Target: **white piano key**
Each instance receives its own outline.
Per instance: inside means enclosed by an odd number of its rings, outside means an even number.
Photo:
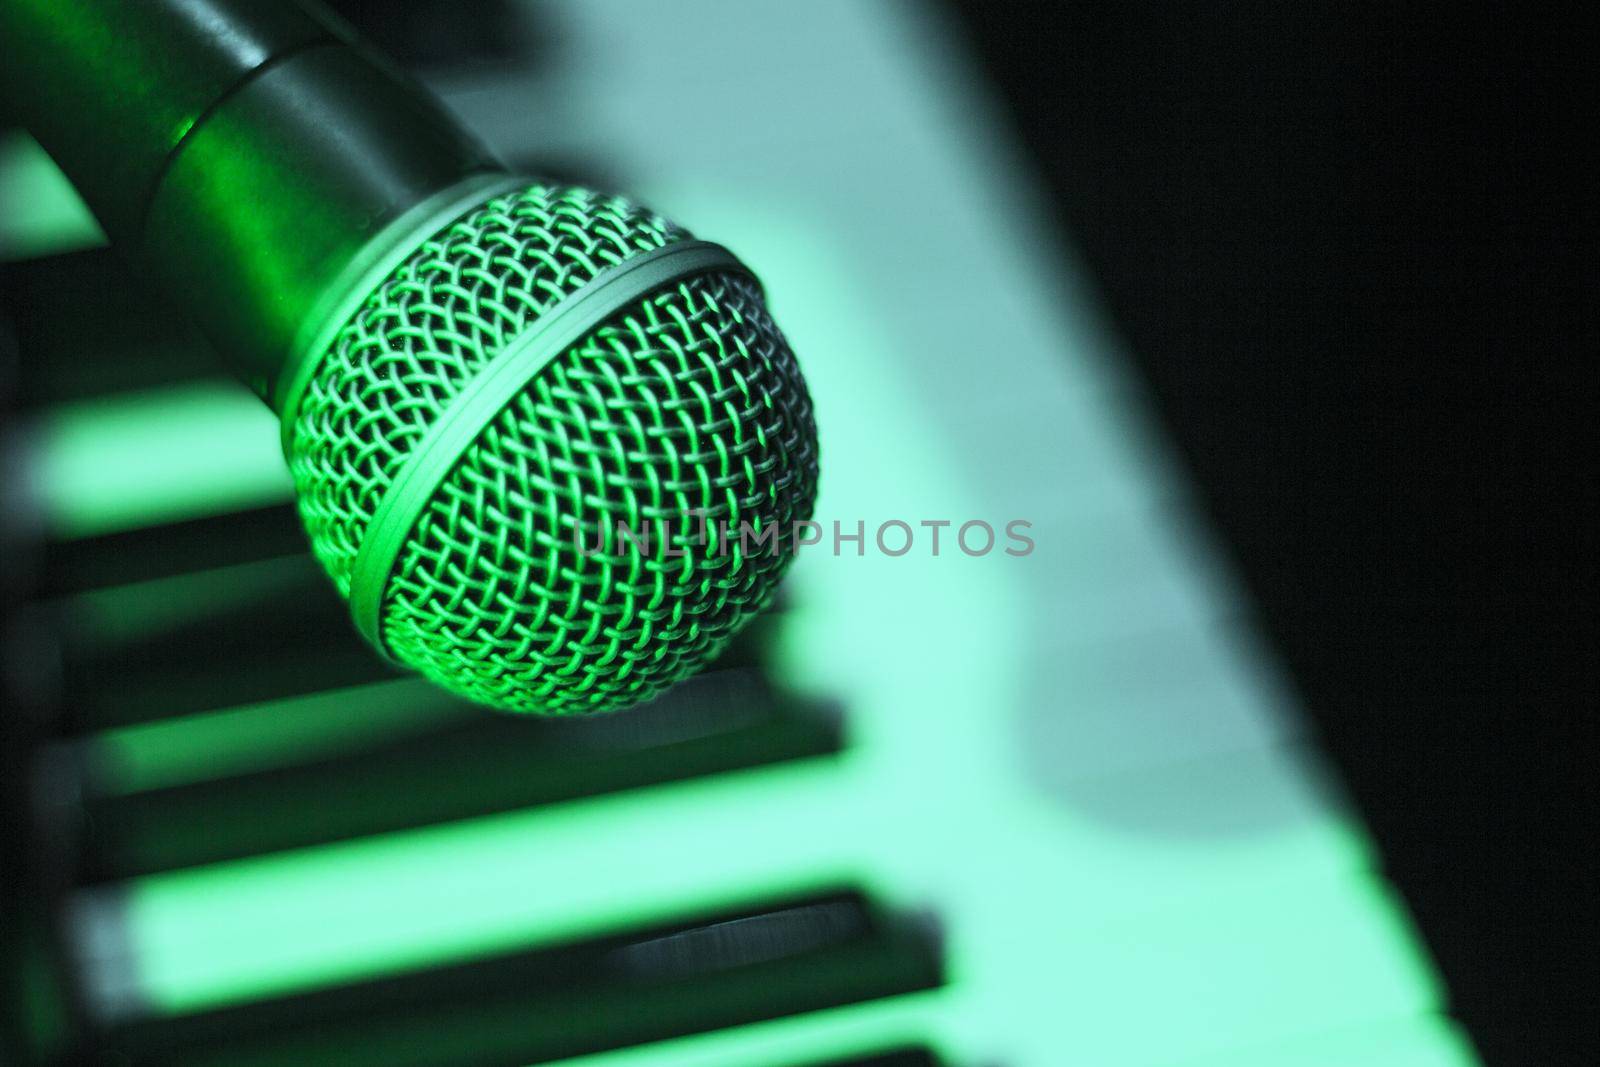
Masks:
[[[279,447],[277,417],[243,386],[227,382],[205,382],[102,398],[56,407],[23,430],[21,450],[25,491],[37,507],[45,531],[58,538],[76,538],[292,500],[292,483]]]
[[[1253,645],[1247,630],[1178,620],[1145,632],[1104,635],[1077,632],[1064,623],[1049,655],[1033,675],[1034,685],[1020,717],[1021,759],[1044,789],[1060,790],[1073,781],[1144,769],[1151,771],[1171,763],[1273,745],[1300,733],[1303,725],[1276,669]]]
[[[1184,1061],[1181,1067],[1347,1067],[1356,1063],[1364,1067],[1469,1067],[1478,1061],[1470,1040],[1458,1025],[1443,1015],[1426,1014],[1347,1030],[1309,1034],[1290,1041],[1232,1050],[1224,1056]]]

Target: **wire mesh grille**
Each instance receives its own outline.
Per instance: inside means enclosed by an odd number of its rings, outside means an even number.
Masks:
[[[506,709],[554,714],[614,709],[647,698],[707,662],[769,598],[788,560],[783,551],[742,551],[736,535],[724,542],[717,534],[740,524],[786,532],[811,513],[817,473],[815,428],[802,375],[753,282],[737,272],[694,276],[623,309],[539,372],[457,460],[403,546],[382,603],[382,633],[391,654],[451,689]],[[353,564],[379,502],[419,438],[473,376],[542,314],[605,268],[689,234],[630,202],[577,189],[536,185],[477,207],[424,244],[377,289],[334,340],[305,391],[292,429],[291,464],[313,548],[342,593],[348,595]]]

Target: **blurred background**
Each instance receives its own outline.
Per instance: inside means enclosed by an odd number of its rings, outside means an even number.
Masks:
[[[776,608],[712,670],[641,710],[592,722],[515,720],[457,704],[373,657],[304,550],[270,416],[107,248],[70,188],[23,132],[0,120],[0,346],[4,347],[5,1063],[577,1063],[607,1065],[1499,1064],[1593,1062],[1595,879],[1589,742],[1595,693],[1594,212],[1580,149],[1592,136],[1589,20],[1420,15],[1316,5],[550,3],[337,3],[506,159],[527,172],[627,192],[742,255],[758,272],[813,387],[824,451],[819,522],[867,529],[866,546],[801,557]],[[876,552],[871,530],[892,520],[1029,521],[1038,548],[1026,558]]]

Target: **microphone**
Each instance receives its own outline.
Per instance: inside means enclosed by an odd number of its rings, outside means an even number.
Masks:
[[[805,380],[753,274],[733,255],[626,198],[511,175],[437,104],[319,5],[240,0],[0,0],[0,34],[8,43],[0,94],[82,193],[115,247],[178,308],[192,317],[243,380],[275,409],[311,549],[351,607],[356,627],[383,653],[464,697],[513,712],[558,715],[619,710],[651,697],[709,662],[772,597],[789,555],[744,549],[722,530],[790,531],[812,514],[819,474],[816,430]]]

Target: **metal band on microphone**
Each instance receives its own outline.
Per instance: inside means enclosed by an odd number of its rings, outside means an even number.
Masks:
[[[382,637],[381,608],[390,577],[400,553],[424,511],[455,464],[514,398],[547,366],[615,314],[649,294],[691,276],[714,271],[750,272],[731,252],[712,242],[689,240],[666,245],[607,268],[561,300],[507,346],[462,389],[424,433],[383,494],[360,545],[351,573],[350,604],[358,630],[379,650],[389,654]]]

